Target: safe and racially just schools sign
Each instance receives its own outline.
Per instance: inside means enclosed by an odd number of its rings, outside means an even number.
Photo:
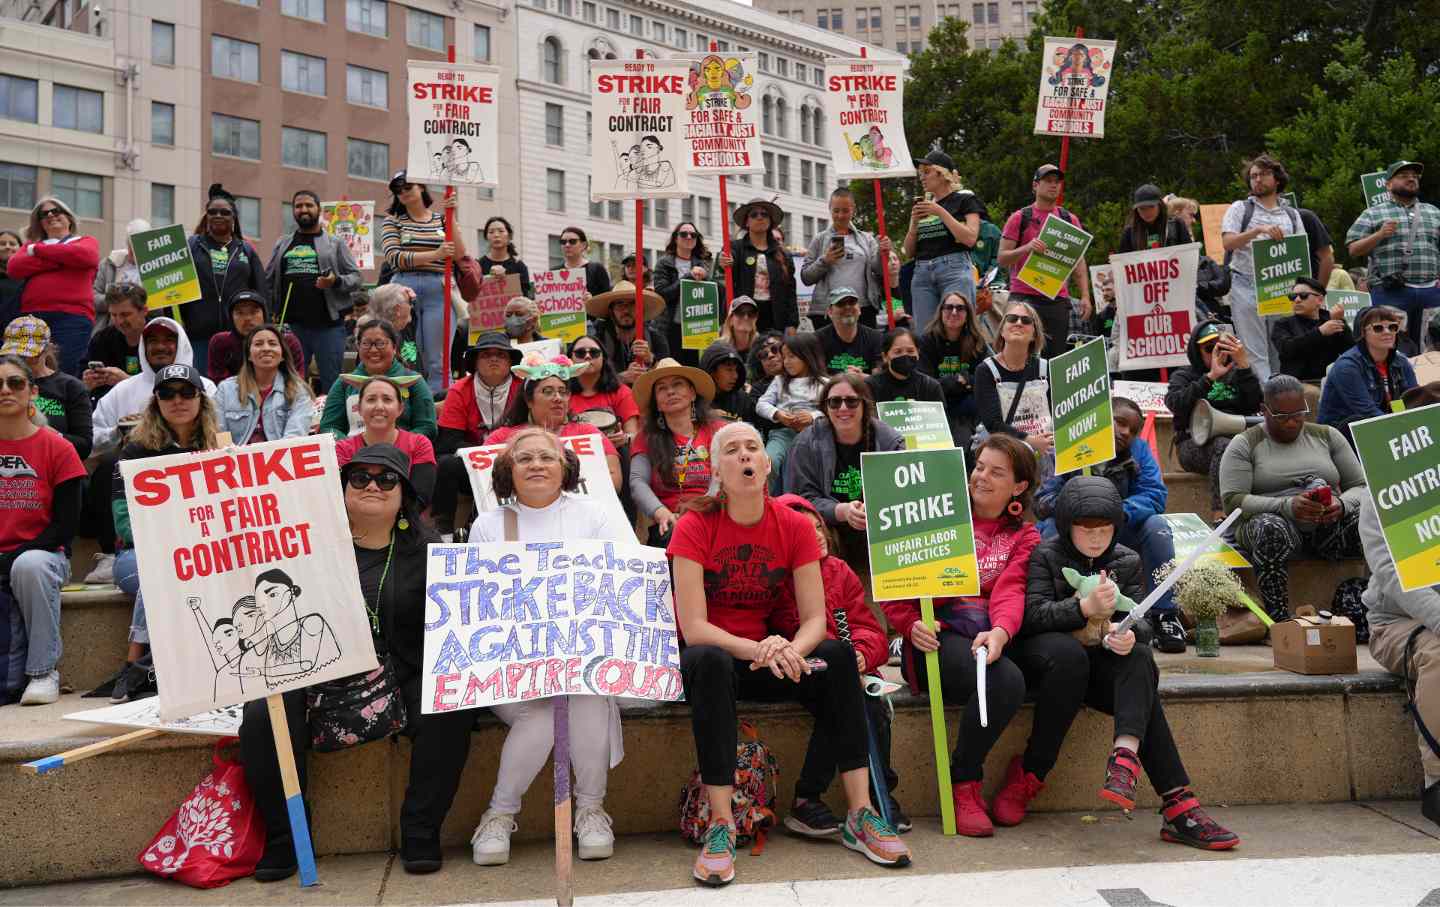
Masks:
[[[660,701],[682,700],[679,651],[668,560],[663,550],[632,543],[568,540],[477,545],[431,545],[428,557],[424,652],[421,695],[422,712],[427,714],[563,695],[613,695]]]
[[[932,401],[916,401],[898,400],[877,403],[877,413],[881,421],[900,433],[904,439],[907,450],[928,449],[945,449],[954,447],[948,419],[943,404]]]
[[[1214,529],[1195,513],[1166,513],[1161,515],[1171,528],[1176,562],[1182,562],[1203,544],[1210,548],[1205,557],[1217,560],[1231,568],[1248,568],[1252,566],[1243,554],[1222,538],[1212,544],[1207,541]]]
[[[1093,238],[1088,232],[1052,212],[1046,218],[1037,238],[1046,246],[1043,253],[1031,252],[1016,278],[1053,300],[1063,287],[1077,264],[1081,261]]]
[[[176,224],[134,234],[129,237],[141,283],[147,294],[147,310],[154,310],[198,300],[202,295],[197,272],[188,243],[186,231],[183,225]]]
[[[1117,314],[1120,326],[1119,366],[1123,370],[1146,368],[1167,368],[1187,365],[1188,340],[1193,329],[1195,290],[1200,244],[1191,244],[1112,255],[1110,259],[1113,269]]]
[[[865,179],[912,176],[916,173],[904,132],[903,99],[905,61],[862,58],[832,58],[826,60],[824,76],[825,140],[831,154],[836,176],[840,179]]]
[[[1102,138],[1104,134],[1104,116],[1107,97],[1113,75],[1116,45],[1114,41],[1047,36],[1044,40],[1038,100],[1035,122],[1035,134],[1044,135]]]
[[[407,61],[407,88],[409,131],[406,173],[410,181],[423,184],[487,187],[498,187],[498,137],[500,129],[499,68],[491,65]]]
[[[758,63],[757,53],[715,53],[676,56],[689,62],[683,138],[687,167],[693,175],[734,175],[764,173],[764,167],[760,143],[760,108],[754,78]]]
[[[689,94],[690,61],[681,59],[647,58],[643,60],[589,60],[590,90],[593,125],[590,197],[592,201],[657,198],[681,198],[688,195],[689,152],[685,137],[689,116],[686,105]]]
[[[979,577],[962,450],[948,449],[867,453],[861,455],[862,486],[866,508],[873,597],[878,601],[910,598],[979,595]]]
[[[1109,376],[1106,363],[1105,341],[1103,336],[1048,361],[1055,432],[1056,474],[1063,474],[1108,461],[1115,457],[1115,440]]]
[[[1293,308],[1288,296],[1296,278],[1311,276],[1308,235],[1301,233],[1278,239],[1256,239],[1251,242],[1255,273],[1257,308],[1260,316],[1290,315]]]
[[[1394,561],[1401,587],[1407,591],[1440,584],[1440,403],[1351,423],[1352,433],[1389,552]]]
[[[586,280],[584,268],[576,269],[560,269],[537,272],[532,275],[536,306],[539,312],[539,334],[558,339],[567,345],[585,334],[585,318]]]

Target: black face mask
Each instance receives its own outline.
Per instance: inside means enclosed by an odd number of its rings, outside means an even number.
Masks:
[[[898,356],[891,359],[890,364],[890,368],[897,374],[903,377],[909,377],[915,370],[918,364],[918,357],[914,356]]]

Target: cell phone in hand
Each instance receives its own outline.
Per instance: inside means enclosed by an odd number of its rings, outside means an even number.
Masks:
[[[87,370],[97,371],[106,367],[102,361],[96,361],[92,360],[92,361],[87,362]]]
[[[1322,485],[1311,490],[1310,497],[1316,502],[1322,506],[1328,508],[1332,503],[1333,498],[1331,488],[1327,485]]]
[[[834,249],[843,250],[844,246],[844,236],[836,235],[831,237],[829,242],[830,248]]]

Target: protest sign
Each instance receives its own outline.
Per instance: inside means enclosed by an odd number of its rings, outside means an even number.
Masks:
[[[811,310],[810,306],[814,298],[814,287],[803,282],[802,275],[805,257],[803,253],[791,253],[791,270],[793,275],[798,311],[803,313]]]
[[[947,450],[930,450],[865,453],[861,455],[862,486],[867,515],[867,541],[869,548],[873,598],[878,601],[923,597],[979,595],[979,576],[967,489],[964,453],[955,447]]]
[[[720,295],[718,286],[715,282],[681,279],[679,294],[681,305],[682,329],[682,349],[702,351],[719,338],[720,326]]]
[[[1440,445],[1440,403],[1350,423],[1351,431],[1389,552],[1394,562],[1401,587],[1405,592],[1440,584]]]
[[[1104,112],[1111,79],[1116,45],[1114,41],[1045,36],[1034,134],[1102,138],[1104,133]]]
[[[898,400],[877,403],[877,410],[880,420],[904,436],[906,450],[931,449],[944,449],[954,447],[948,420],[942,402]]]
[[[903,98],[905,61],[858,58],[832,58],[826,60],[824,77],[825,141],[830,150],[836,178],[842,180],[913,176],[916,172],[904,133]]]
[[[1089,265],[1089,271],[1092,297],[1097,310],[1103,310],[1107,299],[1113,302],[1114,296],[1114,279],[1112,266],[1108,264],[1102,265]]]
[[[1260,316],[1289,315],[1294,310],[1288,296],[1296,277],[1311,276],[1308,235],[1301,233],[1276,240],[1260,238],[1251,241],[1255,270],[1257,309]]]
[[[585,271],[581,268],[543,271],[534,273],[532,279],[539,316],[538,332],[548,338],[556,338],[566,345],[584,335],[586,326],[585,300],[587,295]]]
[[[1172,415],[1165,401],[1167,385],[1159,382],[1145,382],[1122,380],[1114,380],[1112,384],[1112,397],[1123,397],[1135,402],[1141,409],[1142,414],[1153,414],[1168,418]]]
[[[758,67],[758,54],[721,52],[708,54],[676,55],[675,59],[689,61],[683,138],[687,167],[692,175],[738,175],[764,172],[760,141],[760,105],[756,100],[754,75]]]
[[[1098,338],[1048,361],[1055,432],[1056,475],[1070,472],[1115,459],[1115,441],[1109,377],[1106,362],[1104,338]]]
[[[243,705],[236,704],[171,721],[162,720],[159,713],[160,703],[156,696],[125,703],[66,714],[65,720],[140,728],[150,728],[171,733],[217,736],[238,736],[242,719]]]
[[[134,234],[130,240],[140,281],[147,294],[147,310],[154,310],[198,300],[202,295],[197,272],[189,246],[187,234],[183,225],[176,224]]]
[[[591,104],[594,128],[591,144],[591,200],[682,198],[689,195],[689,149],[684,134],[690,118],[686,107],[690,66],[689,60],[649,58],[642,60],[589,60]]]
[[[1071,272],[1082,259],[1092,240],[1092,235],[1052,212],[1046,218],[1037,238],[1046,246],[1046,252],[1030,252],[1016,278],[1053,300],[1065,285]]]
[[[1222,538],[1209,542],[1214,529],[1195,513],[1166,513],[1160,515],[1170,525],[1177,563],[1183,561],[1202,544],[1211,548],[1205,557],[1219,561],[1229,568],[1248,568],[1252,566],[1243,554]]]
[[[334,543],[349,537],[332,435],[322,434],[211,451],[120,461],[128,506],[160,690],[160,716],[167,721],[375,669],[377,662],[351,545]]]
[[[565,540],[472,545],[430,545],[428,558],[424,653],[420,699],[425,714],[574,694],[630,697],[655,701],[678,701],[684,698],[679,666],[679,643],[666,552],[636,543],[595,540]]]
[[[1332,308],[1339,304],[1343,310],[1343,319],[1346,325],[1353,328],[1355,316],[1362,310],[1371,306],[1371,294],[1367,292],[1340,290],[1329,290],[1326,294],[1325,304],[1327,308]]]
[[[608,510],[622,522],[628,522],[614,488],[600,435],[595,433],[575,436],[561,436],[561,443],[576,452],[580,460],[579,489],[575,493],[592,499]],[[460,449],[457,453],[466,464],[477,512],[497,509],[504,501],[498,501],[493,490],[492,478],[494,459],[505,448],[504,443]]]
[[[1387,184],[1386,172],[1384,170],[1363,174],[1361,180],[1362,194],[1366,208],[1373,206],[1387,200],[1389,194]]]
[[[409,131],[406,172],[409,181],[431,185],[498,187],[498,138],[500,131],[499,68],[491,65],[407,61],[407,88]]]
[[[320,223],[323,231],[345,243],[360,270],[369,270],[375,268],[374,253],[374,201],[333,201],[321,203]]]
[[[1225,252],[1223,246],[1223,220],[1230,206],[1226,204],[1199,205],[1201,227],[1203,236],[1204,254],[1217,263],[1224,262]]]
[[[479,295],[475,299],[466,301],[469,326],[469,342],[472,346],[482,333],[494,331],[504,331],[504,314],[506,305],[511,298],[521,295],[521,282],[519,274],[507,274],[502,277],[488,274],[482,277]]]
[[[1110,259],[1114,272],[1120,350],[1119,365],[1121,370],[1145,368],[1167,368],[1188,365],[1187,348],[1194,321],[1195,288],[1200,246],[1196,243],[1112,255]]]
[[[558,338],[547,338],[545,339],[522,343],[511,341],[512,346],[521,351],[523,357],[533,353],[540,355],[543,360],[548,361],[563,354],[563,346]]]

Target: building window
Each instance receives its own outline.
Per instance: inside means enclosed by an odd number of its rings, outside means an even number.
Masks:
[[[624,248],[621,244],[611,243],[608,247],[609,252],[607,264],[617,276],[621,272],[622,264],[622,260],[625,254]]]
[[[709,49],[709,41],[708,37],[702,34],[695,34],[695,49],[700,52],[707,52]]]
[[[712,209],[712,199],[708,197],[701,197],[697,199],[698,203],[698,222],[696,225],[699,229],[702,235],[708,235],[712,233],[713,224]]]
[[[258,121],[216,113],[212,113],[212,153],[256,160],[260,160],[260,125]]]
[[[682,49],[688,49],[689,43],[689,35],[688,30],[678,27],[674,29],[674,38],[673,45]]]
[[[775,156],[773,152],[765,151],[761,153],[764,167],[763,184],[764,188],[775,188]]]
[[[383,38],[388,36],[388,20],[386,0],[346,0],[346,22],[347,30]]]
[[[777,188],[782,191],[786,192],[790,191],[790,157],[787,155],[778,155],[776,159],[777,179]]]
[[[620,200],[611,200],[606,202],[607,219],[618,223],[623,222],[624,216],[624,209]]]
[[[389,179],[389,148],[388,144],[352,138],[347,138],[347,173],[351,176],[384,182]]]
[[[818,87],[823,87],[824,81],[824,72],[823,67],[817,66],[812,71],[812,76],[813,84]]]
[[[815,221],[814,216],[803,216],[803,243],[808,246],[815,237]]]
[[[598,8],[596,3],[591,0],[585,0],[582,3],[582,17],[587,23],[598,24]]]
[[[54,196],[71,208],[77,218],[97,219],[103,217],[103,182],[102,177],[52,169],[51,178],[51,190]]]
[[[812,132],[814,139],[814,144],[818,146],[823,146],[825,142],[823,127],[823,112],[820,106],[812,109],[811,114],[813,122],[812,128]]]
[[[882,7],[870,7],[870,25],[872,29],[878,30],[882,28]]]
[[[921,7],[917,5],[913,5],[909,7],[909,24],[911,29],[919,29],[921,26]]]
[[[558,0],[558,10],[561,15],[569,17],[574,15],[573,4],[573,0]]]
[[[564,170],[546,168],[546,202],[548,212],[565,212],[565,193]]]
[[[593,123],[593,112],[586,110],[586,139],[587,143],[592,141]]]
[[[802,143],[811,144],[812,140],[811,130],[812,124],[809,105],[803,105],[800,109],[801,139]]]
[[[667,43],[668,35],[665,23],[652,20],[652,38],[659,43]]]
[[[815,194],[813,174],[813,165],[811,161],[802,159],[800,164],[801,170],[801,193],[807,196]]]
[[[35,80],[0,74],[0,117],[32,123],[38,123],[38,82]]]
[[[774,99],[767,95],[762,100],[762,131],[765,133],[773,133],[774,129]]]
[[[252,82],[259,82],[259,46],[253,43],[217,35],[212,35],[211,45],[212,63],[212,75],[219,77]]]
[[[16,164],[0,163],[0,207],[29,210],[33,208],[36,202],[38,172],[36,167]]]
[[[983,3],[976,3],[972,5],[972,20],[974,24],[979,25],[984,24],[985,18],[985,8]]]
[[[151,144],[173,146],[175,143],[175,105],[156,101],[151,102]]]
[[[986,4],[988,23],[992,25],[996,25],[1000,24],[1000,6],[998,2],[991,2]]]
[[[325,0],[282,0],[281,5],[282,14],[321,23],[325,22]]]
[[[103,107],[104,97],[101,92],[64,85],[56,84],[53,87],[53,105],[52,122],[53,126],[95,133],[102,133],[104,129]]]
[[[236,208],[237,224],[241,230],[250,230],[249,239],[255,239],[264,232],[261,226],[261,201],[257,198],[241,196],[236,196]]]
[[[604,218],[605,212],[605,206],[603,201],[598,201],[593,199],[593,177],[587,176],[587,198],[589,198],[589,216],[593,219],[599,220]]]
[[[829,13],[828,9],[817,10],[817,27],[823,30],[829,30]]]
[[[282,201],[280,206],[281,214],[281,219],[279,227],[280,233],[289,232],[291,226],[294,222],[293,213],[293,203],[288,201]]]
[[[799,81],[803,82],[807,80],[807,67],[803,64],[797,62],[795,65],[795,78]]]
[[[326,133],[294,127],[286,126],[282,128],[282,163],[287,166],[319,170],[326,170]]]
[[[643,37],[644,32],[642,16],[632,15],[629,18],[629,32],[638,37]]]
[[[789,130],[788,104],[782,96],[775,99],[775,118],[776,134],[783,138],[788,138]]]
[[[661,228],[668,228],[670,224],[669,203],[669,199],[656,199],[651,206],[646,208],[653,207],[655,212],[654,218],[656,227]]]
[[[322,58],[282,49],[281,59],[282,69],[282,90],[309,94],[323,97],[326,93],[326,60]]]
[[[563,147],[564,143],[564,110],[560,104],[545,103],[545,140],[547,145]]]
[[[782,77],[789,78],[789,63],[788,59],[781,57],[777,57],[776,62],[778,74]]]
[[[547,244],[550,269],[559,269],[564,267],[563,247],[561,243],[561,236],[554,234],[549,234]]]
[[[558,38],[552,36],[546,38],[542,45],[542,76],[543,80],[552,84],[564,84],[564,64],[562,47]]]
[[[763,72],[769,72],[771,68],[770,54],[761,51],[758,55],[759,61],[759,69]]]
[[[152,183],[151,187],[150,218],[152,225],[157,226],[168,225],[175,222],[175,186],[166,184]]]
[[[442,52],[446,50],[445,33],[445,17],[428,12],[407,7],[407,41],[409,45]]]
[[[473,46],[472,59],[481,62],[489,62],[491,58],[491,32],[490,27],[476,24],[473,29]]]
[[[648,228],[653,226],[654,205],[646,205],[642,207],[643,215],[643,225]]]
[[[172,23],[155,20],[151,22],[151,62],[158,65],[174,65],[175,59],[175,27]]]
[[[617,31],[621,29],[621,16],[618,10],[611,8],[607,8],[606,13],[606,23],[608,28]]]
[[[347,65],[347,101],[353,104],[388,109],[388,76],[386,72],[353,65]]]
[[[815,165],[816,185],[816,196],[820,198],[826,198],[830,188],[828,184],[827,171],[828,169],[826,164],[817,162]]]
[[[838,31],[843,31],[844,11],[840,9],[831,9],[831,29]]]
[[[681,200],[681,223],[694,223],[695,213],[695,196],[691,195],[686,197]]]
[[[908,42],[901,41],[896,43],[896,48],[897,52],[904,54],[908,54]]]

